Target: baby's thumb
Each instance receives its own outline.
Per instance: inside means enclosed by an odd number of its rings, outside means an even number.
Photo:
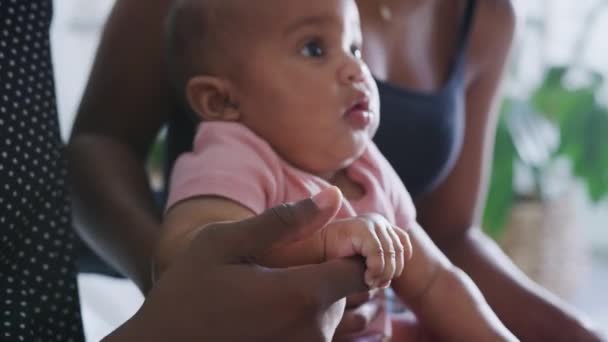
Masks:
[[[340,190],[335,187],[329,187],[312,197],[298,202],[284,204],[267,210],[259,215],[249,219],[238,222],[226,223],[221,232],[226,238],[224,248],[229,258],[246,258],[261,255],[277,243],[282,243],[306,238],[325,226],[335,217],[341,205],[342,197]]]

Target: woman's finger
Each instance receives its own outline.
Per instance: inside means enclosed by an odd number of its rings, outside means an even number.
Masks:
[[[235,222],[219,223],[217,229],[208,229],[202,230],[200,238],[210,238],[215,242],[214,251],[218,252],[220,258],[231,260],[239,260],[250,257],[255,257],[267,251],[277,243],[296,240],[312,234],[327,225],[337,212],[342,200],[341,192],[335,187],[331,187],[310,198],[294,203],[288,203],[269,209],[257,216],[241,221]]]

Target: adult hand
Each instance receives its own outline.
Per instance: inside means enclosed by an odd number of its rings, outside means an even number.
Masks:
[[[271,209],[256,217],[244,221],[213,224],[201,230],[186,252],[175,260],[151,291],[140,310],[127,322],[108,337],[105,341],[135,341],[199,340],[206,341],[253,340],[326,341],[331,340],[336,327],[342,316],[347,295],[367,290],[363,276],[365,269],[363,263],[357,259],[334,260],[321,264],[285,269],[270,269],[255,265],[251,261],[278,242],[284,242],[307,235],[326,224],[333,216],[340,197],[335,190],[324,190],[325,196],[315,202],[309,199],[290,205],[284,205]]]
[[[345,338],[354,334],[363,332],[369,325],[376,316],[381,308],[382,302],[372,300],[377,294],[379,290],[372,290],[355,294],[348,296],[345,311],[342,319],[336,330],[336,339]]]
[[[361,333],[366,330],[379,311],[385,299],[378,297],[379,291],[373,290],[352,295],[347,298],[347,303],[343,318],[337,328],[334,338],[334,342],[352,341],[352,336]],[[425,342],[433,340],[424,329],[412,312],[408,311],[403,313],[395,314],[391,314],[392,330],[392,340],[397,341],[408,341]]]

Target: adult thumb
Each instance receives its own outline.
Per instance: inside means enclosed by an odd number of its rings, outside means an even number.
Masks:
[[[276,244],[293,241],[306,238],[325,226],[334,218],[340,208],[342,201],[342,194],[337,187],[332,186],[323,190],[312,197],[293,203],[286,203],[270,209],[252,218],[236,222],[224,223],[217,227],[216,238],[220,238],[223,244],[221,250],[225,257],[234,260],[259,256]]]

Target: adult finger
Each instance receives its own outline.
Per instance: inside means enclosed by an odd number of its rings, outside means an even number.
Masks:
[[[356,308],[369,301],[380,293],[381,293],[379,289],[374,289],[372,290],[371,290],[354,294],[347,297],[346,309],[352,309]]]
[[[379,301],[370,301],[353,310],[349,310],[345,311],[343,318],[336,330],[335,337],[335,341],[348,341],[352,340],[352,335],[355,334],[360,333],[368,328],[373,319],[378,315],[381,305]]]
[[[329,305],[337,301],[350,295],[369,290],[364,281],[365,266],[362,257],[357,256],[348,258],[335,259],[319,264],[309,265],[280,270],[288,275],[292,281],[293,286],[304,296],[310,298],[310,302],[318,306]]]
[[[342,202],[342,195],[337,187],[329,187],[312,197],[298,202],[284,204],[267,210],[259,215],[243,221],[222,223],[214,225],[211,229],[204,229],[200,235],[206,232],[213,237],[213,241],[221,244],[221,248],[217,248],[217,253],[220,253],[219,257],[224,257],[228,259],[236,259],[254,257],[268,250],[276,243],[299,239],[307,236],[324,227],[336,214]]]

